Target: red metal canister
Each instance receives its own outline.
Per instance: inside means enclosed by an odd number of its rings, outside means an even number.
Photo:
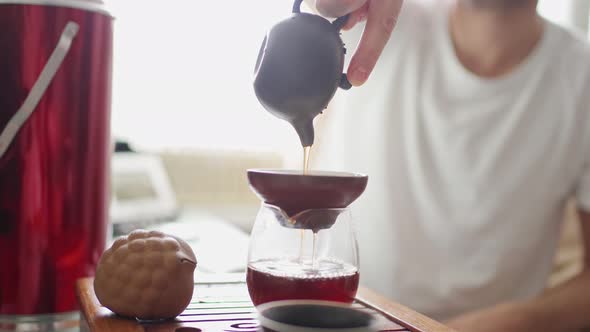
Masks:
[[[58,329],[76,321],[77,306],[74,289],[75,279],[93,275],[100,255],[104,250],[108,219],[112,45],[112,18],[101,2],[94,0],[0,0],[0,330],[35,330]]]

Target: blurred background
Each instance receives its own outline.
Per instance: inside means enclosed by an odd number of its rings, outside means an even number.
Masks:
[[[244,247],[259,204],[248,188],[245,177],[245,169],[253,167],[300,167],[301,149],[295,133],[287,123],[276,119],[261,108],[251,88],[252,74],[259,47],[267,29],[275,22],[290,14],[292,0],[217,1],[168,0],[164,7],[161,1],[106,0],[116,18],[115,27],[114,81],[112,119],[113,136],[124,143],[119,144],[119,151],[133,149],[137,153],[117,153],[113,161],[113,201],[111,214],[114,222],[115,235],[147,222],[155,227],[201,222],[203,227],[167,228],[171,232],[192,232],[202,239],[235,231],[235,239],[244,233]],[[547,18],[587,35],[590,0],[540,0],[540,13]],[[230,264],[218,270],[230,269]]]

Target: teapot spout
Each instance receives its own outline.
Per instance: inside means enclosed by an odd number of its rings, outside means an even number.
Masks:
[[[312,146],[314,141],[314,133],[313,118],[309,119],[297,119],[291,122],[291,126],[292,125],[296,131],[300,139],[302,146],[305,147]]]

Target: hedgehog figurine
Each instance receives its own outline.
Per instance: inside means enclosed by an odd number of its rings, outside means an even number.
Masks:
[[[110,248],[105,251],[98,262],[94,283],[95,294],[100,303],[118,315],[143,320],[157,320],[177,317],[187,307],[191,300],[194,286],[193,272],[196,267],[196,257],[188,244],[179,238],[155,231],[135,230],[128,235],[117,239]]]

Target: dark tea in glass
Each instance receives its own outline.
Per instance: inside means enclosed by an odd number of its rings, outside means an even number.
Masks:
[[[357,268],[349,264],[328,261],[324,262],[316,262],[316,269],[308,268],[295,261],[281,260],[263,260],[250,263],[247,270],[247,281],[249,293],[254,304],[258,305],[269,302],[282,300],[303,299],[320,300],[352,303],[356,294],[359,282],[359,274]],[[326,268],[321,269],[322,265]]]

